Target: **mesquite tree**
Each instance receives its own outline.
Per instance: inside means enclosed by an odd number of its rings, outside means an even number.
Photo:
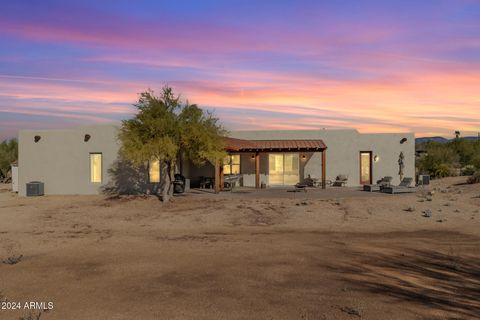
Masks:
[[[212,113],[204,111],[196,105],[182,102],[179,97],[175,95],[170,87],[163,87],[161,96],[156,96],[153,91],[148,90],[140,94],[138,102],[134,105],[139,112],[132,119],[124,120],[119,133],[122,154],[127,159],[138,165],[154,160],[158,160],[166,171],[165,180],[160,189],[161,199],[166,202],[173,193],[172,183],[177,164],[182,159],[188,159],[196,165],[202,165],[207,161],[214,162],[225,157],[223,138],[226,132]]]

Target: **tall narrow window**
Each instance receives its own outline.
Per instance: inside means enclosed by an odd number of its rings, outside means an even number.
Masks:
[[[153,160],[149,162],[149,179],[150,183],[159,183],[160,181],[160,164],[159,160]]]
[[[102,181],[102,154],[100,153],[91,153],[90,156],[90,181],[93,183],[101,183]]]
[[[234,154],[232,155],[228,155],[224,160],[224,174],[228,175],[231,174],[239,174],[240,172],[240,155],[238,154]]]

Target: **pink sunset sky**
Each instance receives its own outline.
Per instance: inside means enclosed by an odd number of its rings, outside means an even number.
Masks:
[[[65,128],[84,124],[117,122],[132,115],[137,94],[149,88],[158,91],[167,83],[184,98],[214,112],[228,129],[288,129],[355,128],[362,132],[415,132],[417,136],[452,136],[457,129],[464,135],[476,135],[480,130],[480,0],[419,1],[174,1],[115,1],[19,1],[3,4],[0,13],[0,139],[14,137],[20,129]]]

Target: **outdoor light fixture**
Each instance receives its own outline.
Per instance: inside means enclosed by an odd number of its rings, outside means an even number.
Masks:
[[[374,162],[378,162],[380,159],[378,155],[375,155],[374,158]]]
[[[254,159],[255,157],[255,155],[253,153],[251,156],[251,159]]]
[[[306,159],[306,155],[304,153],[302,156],[302,159]]]
[[[36,144],[39,140],[40,142],[41,136],[38,136],[38,135],[34,137],[34,141]]]
[[[89,134],[85,134],[84,139],[85,142],[88,142],[91,137]]]
[[[407,138],[402,138],[400,141],[401,144],[405,143],[407,140]]]

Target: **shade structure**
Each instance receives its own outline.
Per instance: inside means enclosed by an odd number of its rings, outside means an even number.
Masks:
[[[224,141],[225,145],[225,150],[231,152],[263,152],[270,151],[274,152],[295,151],[321,151],[326,149],[327,147],[323,141],[319,139],[285,140],[250,140],[238,139],[226,137]]]

